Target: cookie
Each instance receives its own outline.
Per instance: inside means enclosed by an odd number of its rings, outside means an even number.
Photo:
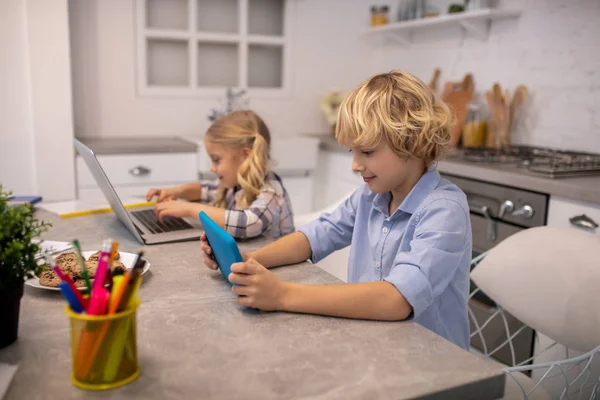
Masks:
[[[58,265],[62,272],[68,273],[71,272],[72,268],[79,263],[76,253],[72,252],[63,253],[54,258],[54,262]]]
[[[98,263],[97,261],[85,261],[86,271],[87,269],[88,276],[90,279],[95,277],[97,271]],[[75,278],[83,278],[83,272],[80,264],[78,263],[72,268],[71,272]]]
[[[45,271],[41,273],[39,280],[40,285],[50,287],[57,287],[60,283],[61,281],[54,271]]]
[[[111,271],[113,275],[121,275],[125,273],[127,269],[125,265],[122,263],[118,261],[114,261],[112,266]]]
[[[74,281],[74,285],[77,287],[85,287],[86,285],[85,280],[83,279],[75,279]]]
[[[100,251],[97,251],[97,252],[91,255],[88,259],[88,261],[98,261],[100,253]],[[118,251],[115,254],[115,258],[113,259],[117,260],[120,258],[120,254]]]

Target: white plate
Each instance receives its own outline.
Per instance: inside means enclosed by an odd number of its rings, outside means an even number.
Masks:
[[[125,265],[129,269],[133,267],[137,254],[124,252],[119,251],[121,257],[116,261],[119,261]],[[56,287],[50,287],[44,286],[39,283],[39,277],[36,276],[32,278],[25,281],[25,284],[32,287],[53,291],[60,291],[60,289]],[[86,260],[93,254],[97,252],[96,251],[85,251],[81,253]],[[142,275],[148,271],[150,267],[150,262],[144,258],[146,262],[142,272]],[[80,290],[84,290],[85,286],[77,288]]]

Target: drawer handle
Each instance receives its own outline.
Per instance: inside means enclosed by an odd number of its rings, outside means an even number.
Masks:
[[[570,218],[569,220],[571,224],[577,227],[588,229],[592,230],[598,228],[599,225],[593,220],[584,214]]]
[[[143,166],[137,166],[130,169],[129,172],[131,175],[139,177],[140,176],[144,176],[150,174],[151,170]]]

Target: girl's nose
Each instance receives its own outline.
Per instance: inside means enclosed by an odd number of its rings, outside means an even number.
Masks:
[[[210,170],[209,171],[216,174],[216,170],[215,166],[211,164]]]

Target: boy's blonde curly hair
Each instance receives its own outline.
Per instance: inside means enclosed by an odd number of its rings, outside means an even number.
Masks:
[[[341,104],[335,131],[336,140],[341,144],[366,148],[375,148],[383,138],[400,158],[411,156],[424,160],[426,166],[441,158],[450,146],[450,129],[452,122],[451,112],[447,105],[438,98],[429,87],[416,77],[398,70],[394,70],[388,73],[378,74],[365,81],[351,91]]]

